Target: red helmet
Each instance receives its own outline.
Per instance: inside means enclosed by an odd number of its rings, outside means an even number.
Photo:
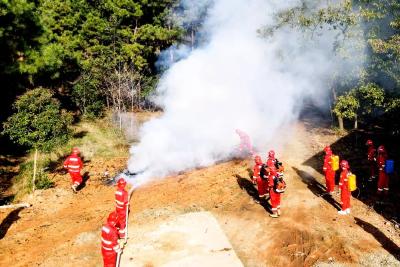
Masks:
[[[344,169],[349,169],[349,165],[348,161],[344,160],[342,160],[340,164],[341,168]]]
[[[260,156],[258,155],[256,155],[254,159],[256,164],[262,164],[262,160]]]
[[[117,186],[120,188],[124,188],[125,187],[127,183],[125,179],[124,178],[120,178],[117,183]]]
[[[116,211],[114,211],[110,213],[107,220],[108,223],[115,226],[117,222],[117,216],[118,218]]]
[[[386,151],[385,147],[382,145],[381,144],[378,148],[378,153],[385,153]]]
[[[373,145],[373,141],[369,139],[368,141],[367,139],[366,145],[368,146],[372,146]]]
[[[78,155],[80,152],[78,148],[77,147],[73,147],[75,148],[72,148],[72,154]]]
[[[274,150],[270,150],[268,153],[268,157],[270,158],[274,158],[275,156],[275,151]]]
[[[330,146],[326,146],[324,149],[324,152],[328,153],[326,152],[330,151],[331,153],[331,149]]]

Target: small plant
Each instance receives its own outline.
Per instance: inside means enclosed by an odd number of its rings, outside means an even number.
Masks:
[[[47,173],[42,170],[38,172],[37,177],[35,184],[35,187],[38,189],[46,189],[53,188],[54,186],[54,182],[50,180],[47,174]]]

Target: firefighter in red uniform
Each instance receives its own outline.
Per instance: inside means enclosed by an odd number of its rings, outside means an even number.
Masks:
[[[376,159],[375,155],[376,153],[376,149],[374,148],[373,141],[371,140],[367,140],[366,144],[368,148],[367,157],[369,163],[370,169],[370,176],[368,180],[371,181],[377,176],[375,176],[376,170]]]
[[[240,141],[239,151],[242,152],[247,152],[253,155],[254,153],[254,151],[251,142],[250,137],[244,132],[238,129],[236,129],[236,133],[239,135]]]
[[[256,182],[258,191],[259,199],[265,198],[267,194],[268,184],[267,178],[264,167],[263,166],[261,157],[257,155],[256,157],[255,155],[255,165],[253,169],[253,183]]]
[[[381,194],[383,191],[386,196],[388,194],[389,188],[389,179],[388,175],[385,170],[385,166],[387,158],[387,153],[385,147],[382,145],[378,147],[377,165],[378,163],[378,194]]]
[[[126,184],[127,184],[124,178],[120,178],[117,183],[117,189],[115,192],[116,210],[118,217],[119,233],[119,237],[121,238],[125,238],[126,230],[126,220],[128,213],[128,208],[129,204],[128,201],[129,199],[127,190],[125,188]]]
[[[274,150],[270,150],[268,153],[268,156],[266,164],[268,167],[275,166],[276,161],[275,157],[275,153]]]
[[[323,170],[325,174],[326,184],[326,189],[327,193],[331,195],[334,191],[335,187],[335,174],[336,174],[332,167],[332,151],[329,145],[324,148],[325,154],[324,161]]]
[[[81,159],[79,156],[80,152],[78,148],[74,147],[72,150],[72,155],[68,156],[64,163],[64,168],[68,169],[68,173],[70,174],[72,182],[72,186],[71,187],[75,194],[77,192],[77,188],[82,182],[81,169],[83,168],[83,164]]]
[[[118,232],[116,226],[117,222],[117,218],[115,212],[111,212],[107,220],[106,224],[103,225],[102,230],[101,236],[102,246],[102,252],[104,267],[115,267],[116,265],[117,254],[121,252],[121,249],[118,242]]]
[[[275,188],[274,188],[276,176],[278,175],[275,166],[268,166],[268,182],[271,205],[272,214],[269,215],[274,218],[278,218],[281,214],[280,207],[281,194],[275,191]]]
[[[342,210],[338,211],[338,213],[342,215],[349,214],[350,212],[350,201],[351,193],[349,189],[348,177],[350,174],[349,165],[347,161],[346,160],[342,160],[340,164],[340,166],[342,170],[340,176],[339,187],[341,199],[341,202]]]

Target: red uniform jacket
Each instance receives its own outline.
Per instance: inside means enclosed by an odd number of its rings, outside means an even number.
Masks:
[[[332,163],[331,159],[333,155],[331,154],[326,154],[324,158],[324,162],[323,169],[324,172],[332,170]]]
[[[83,164],[82,161],[79,156],[73,154],[68,157],[67,158],[64,163],[64,168],[68,168],[68,172],[75,173],[80,173],[81,169],[83,168]]]
[[[346,191],[351,192],[349,191],[348,180],[349,170],[342,170],[341,175],[340,173],[339,189],[343,191],[344,192],[348,192]]]
[[[379,153],[378,156],[377,160],[378,166],[380,170],[383,170],[385,166],[387,158],[387,154],[385,153]]]
[[[256,164],[253,168],[253,179],[256,179],[260,177],[260,173],[262,165],[263,164]]]
[[[368,161],[373,161],[375,160],[375,156],[376,150],[373,146],[369,146],[368,149],[368,153],[367,155]]]
[[[128,192],[124,189],[122,189],[118,188],[115,193],[116,209],[119,210],[126,210],[126,207],[128,203]]]
[[[117,252],[120,248],[118,242],[118,232],[115,226],[113,226],[108,223],[107,223],[103,225],[102,230],[101,238],[102,244],[102,249],[103,249],[107,251],[113,251]]]
[[[277,175],[277,172],[275,167],[273,166],[271,167],[269,167],[268,185],[270,187],[274,187],[274,180]]]
[[[275,167],[276,159],[274,158],[268,158],[266,164],[268,167]]]

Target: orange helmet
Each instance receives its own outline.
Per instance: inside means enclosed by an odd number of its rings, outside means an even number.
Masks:
[[[107,222],[112,225],[115,226],[117,222],[117,216],[118,218],[116,211],[114,211],[110,213],[108,217]]]
[[[75,148],[72,148],[72,154],[78,155],[80,152],[78,148],[77,147],[73,147]]]
[[[378,148],[378,153],[386,153],[386,149],[385,148],[383,145],[380,145]]]
[[[349,165],[348,161],[344,160],[342,160],[340,164],[340,165],[342,168],[343,169],[349,169]]]
[[[125,179],[124,178],[120,178],[117,183],[118,188],[124,188],[125,187],[127,183]]]
[[[373,145],[373,141],[369,139],[368,141],[367,139],[366,145],[368,146],[372,146]]]
[[[262,164],[262,160],[260,156],[258,155],[256,155],[254,159],[256,164]]]
[[[275,151],[274,150],[270,150],[268,153],[268,157],[270,158],[274,158],[275,156]]]
[[[327,153],[332,151],[330,146],[329,145],[324,148],[324,152],[326,152]]]

